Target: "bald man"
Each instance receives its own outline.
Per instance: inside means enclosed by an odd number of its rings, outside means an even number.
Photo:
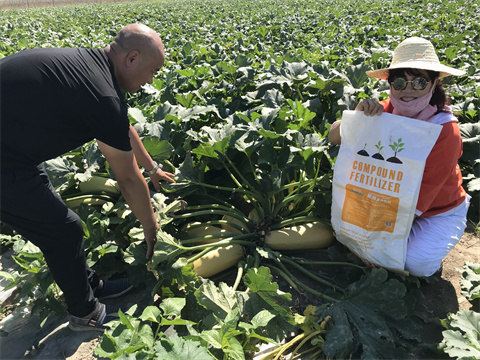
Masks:
[[[107,314],[115,310],[101,303],[99,299],[119,296],[132,288],[127,280],[103,281],[89,268],[85,260],[82,222],[76,213],[67,208],[52,186],[43,166],[43,162],[61,155],[94,139],[108,162],[131,209],[142,225],[147,246],[147,258],[152,256],[158,225],[151,205],[148,187],[138,165],[146,169],[157,191],[161,180],[173,183],[173,174],[161,170],[146,151],[139,136],[129,122],[126,105],[121,89],[130,93],[138,91],[145,83],[152,83],[154,75],[164,65],[165,53],[161,39],[155,31],[143,24],[130,24],[121,29],[111,44],[104,49],[54,49],[48,48],[25,50],[0,59],[0,151],[1,220],[41,249],[52,275],[64,294],[70,317],[70,328],[77,331],[90,330],[103,330]]]

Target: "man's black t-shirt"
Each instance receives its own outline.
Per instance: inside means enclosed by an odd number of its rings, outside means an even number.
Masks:
[[[97,49],[39,49],[25,50],[6,57],[0,60],[0,86],[1,162],[2,171],[26,163],[37,164],[65,153],[91,140],[96,139],[118,149],[126,151],[131,150],[128,132],[129,126],[126,103],[114,77],[110,63],[103,50]]]

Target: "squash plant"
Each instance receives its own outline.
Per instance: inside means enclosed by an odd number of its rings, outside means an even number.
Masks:
[[[340,358],[362,351],[372,356],[404,357],[417,338],[421,323],[428,318],[421,300],[421,293],[414,287],[408,288],[384,270],[367,271],[338,244],[326,250],[314,251],[311,258],[305,257],[305,252],[274,251],[265,240],[276,229],[295,224],[307,224],[313,221],[329,223],[323,216],[329,200],[329,175],[328,147],[320,136],[305,136],[299,131],[293,132],[286,129],[281,135],[271,129],[279,125],[258,114],[251,114],[254,120],[241,116],[234,123],[214,128],[206,127],[192,135],[199,144],[178,168],[177,183],[162,186],[166,195],[158,195],[157,216],[162,225],[149,267],[158,281],[150,286],[152,293],[165,297],[183,295],[188,303],[180,316],[191,324],[174,328],[186,338],[198,341],[197,346],[205,346],[217,358],[242,358],[255,349],[258,341],[277,343],[286,337],[292,326],[304,324],[302,335],[270,355],[279,356],[291,346],[302,346],[309,341],[307,348]],[[215,249],[233,245],[245,247],[244,256],[237,260],[237,266],[214,275],[209,280],[196,277],[195,261]],[[306,319],[299,314],[291,318],[292,296],[303,297],[317,308],[309,314],[311,327],[305,326]],[[134,263],[136,258],[145,256],[141,230],[133,228],[129,235],[136,241],[127,249],[128,262]],[[144,345],[149,357],[154,356],[151,349],[170,348],[163,335],[158,335],[153,342]],[[266,308],[269,321],[263,325],[261,338],[253,324],[245,325],[245,319],[258,319]],[[338,334],[352,327],[345,344],[337,345]],[[121,317],[111,332],[125,331],[127,323]],[[171,208],[160,201],[185,202],[185,206]],[[227,326],[238,340],[225,340]],[[205,226],[218,227],[219,231],[205,234]],[[96,353],[106,356],[102,349],[108,346],[106,341]],[[367,312],[370,320],[365,324],[360,323]],[[319,326],[328,320],[328,331]],[[195,236],[195,226],[200,230],[201,236]],[[381,309],[371,310],[381,302]],[[395,337],[397,332],[403,333],[401,338]],[[262,216],[247,216],[253,212]],[[216,270],[217,264],[208,265]],[[378,341],[378,331],[383,335]]]
[[[447,329],[443,331],[443,340],[439,346],[443,351],[452,357],[463,359],[476,359],[480,357],[480,264],[476,264],[471,262],[465,262],[462,271],[461,285],[462,293],[472,305],[471,310],[464,309],[455,314],[449,313],[446,319],[442,320],[442,325]]]
[[[324,155],[328,147],[324,139],[316,134],[305,135],[298,131],[285,130],[284,134],[273,131],[274,126],[283,126],[283,124],[273,124],[274,117],[253,113],[251,119],[245,116],[238,117],[234,124],[219,125],[215,128],[205,127],[199,132],[191,135],[200,144],[192,150],[192,156],[187,156],[179,169],[177,184],[167,184],[163,186],[165,192],[172,198],[180,198],[189,204],[185,211],[174,215],[174,227],[171,233],[182,240],[183,252],[194,250],[211,250],[215,247],[236,244],[252,247],[249,251],[254,251],[255,245],[264,246],[266,241],[274,242],[273,237],[277,237],[276,230],[293,226],[314,223],[323,223],[316,226],[313,232],[324,229],[324,233],[317,232],[317,247],[327,246],[331,243],[333,235],[327,218],[330,198],[329,164]],[[198,245],[191,249],[185,245],[203,241],[205,236],[191,239],[188,235],[192,229],[207,226],[220,226],[231,231],[208,236],[220,242]],[[175,230],[184,227],[189,223],[190,231],[184,232]],[[197,257],[191,257],[188,262],[196,261]],[[158,263],[154,255],[153,264]],[[289,240],[295,242],[295,236]],[[179,250],[173,253],[178,256]],[[159,241],[157,248],[161,246]]]

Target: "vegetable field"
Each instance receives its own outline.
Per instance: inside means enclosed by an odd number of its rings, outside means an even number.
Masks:
[[[0,18],[0,58],[33,47],[105,47],[123,25],[139,21],[155,29],[163,38],[167,59],[153,83],[134,95],[127,95],[130,119],[154,160],[176,175],[176,184],[163,184],[161,193],[150,192],[160,227],[153,257],[147,264],[143,233],[116,186],[115,177],[93,141],[45,164],[52,181],[65,203],[79,213],[84,223],[88,264],[104,279],[121,274],[127,275],[141,295],[137,304],[124,310],[104,335],[94,354],[111,359],[252,359],[261,343],[284,344],[261,359],[278,359],[287,354],[305,359],[385,358],[460,357],[471,360],[480,357],[478,312],[457,314],[449,336],[435,349],[425,347],[421,338],[422,327],[432,319],[419,288],[424,281],[379,269],[365,268],[362,262],[332,238],[330,226],[331,182],[338,148],[327,142],[329,126],[363,97],[388,98],[388,85],[365,75],[366,70],[388,66],[395,46],[408,36],[423,36],[432,41],[442,62],[466,71],[468,75],[444,80],[464,137],[464,154],[460,163],[467,192],[473,197],[468,221],[478,230],[480,198],[480,3],[464,0],[438,1],[400,1],[224,0],[174,0],[165,1],[85,5],[3,11]],[[18,288],[14,307],[28,307],[44,319],[65,311],[61,292],[51,278],[41,252],[29,242],[0,223],[2,252],[13,249],[17,270],[0,274]],[[472,302],[478,301],[479,266],[470,263],[464,288]],[[292,249],[288,232],[295,232],[301,245]],[[3,314],[13,311],[11,306],[2,309]]]

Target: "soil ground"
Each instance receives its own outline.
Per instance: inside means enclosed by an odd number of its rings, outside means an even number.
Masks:
[[[79,333],[71,331],[67,325],[67,318],[55,318],[48,320],[42,331],[38,325],[39,320],[27,314],[14,314],[17,323],[14,327],[4,320],[0,324],[0,358],[4,360],[31,359],[55,360],[59,359],[76,360],[94,360],[99,359],[93,352],[101,337],[101,333],[93,331]],[[440,319],[446,318],[448,313],[456,313],[462,309],[470,309],[471,305],[461,293],[460,283],[461,275],[460,270],[466,261],[480,264],[480,236],[474,234],[472,229],[468,229],[461,240],[444,260],[442,275],[438,280],[426,283],[421,282],[426,304],[434,316]],[[442,331],[444,330],[440,324],[431,323],[426,325],[424,331],[424,341],[434,345],[439,343],[443,340]],[[116,305],[124,306],[135,303],[136,294],[134,292],[121,298],[122,303]],[[8,331],[9,335],[5,337],[2,331]],[[441,355],[441,359],[450,359],[445,355]],[[420,359],[432,358],[428,356]]]

